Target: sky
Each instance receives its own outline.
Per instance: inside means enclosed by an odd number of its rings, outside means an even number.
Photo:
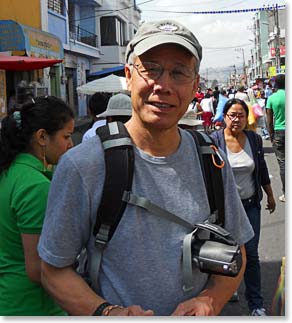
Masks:
[[[256,8],[260,8],[264,6],[281,5],[285,4],[285,0],[266,1],[268,0],[171,0],[137,0],[136,3],[142,11],[141,16],[142,21],[148,21],[168,18],[177,20],[190,29],[198,39],[203,48],[203,59],[201,65],[202,69],[213,67],[224,67],[233,65],[242,66],[244,60],[247,65],[250,56],[250,51],[253,45],[253,41],[252,23],[255,12],[223,14],[203,14],[183,13],[185,12],[221,10],[239,10]]]

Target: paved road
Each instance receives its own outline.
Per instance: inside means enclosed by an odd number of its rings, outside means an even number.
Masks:
[[[265,158],[267,162],[273,189],[277,205],[276,210],[273,214],[269,214],[265,209],[266,197],[264,196],[262,204],[262,224],[260,246],[260,256],[262,272],[262,290],[265,302],[265,307],[269,310],[271,306],[273,294],[274,294],[280,270],[281,262],[282,258],[285,254],[285,203],[279,201],[278,197],[282,194],[281,189],[281,183],[279,173],[279,169],[276,158],[271,145],[270,141],[265,140],[264,142]],[[224,316],[247,316],[249,313],[244,297],[244,283],[242,283],[239,290],[240,301],[227,304],[220,315]],[[79,124],[73,136],[73,140],[75,144],[80,143],[82,136],[88,125],[84,119]]]

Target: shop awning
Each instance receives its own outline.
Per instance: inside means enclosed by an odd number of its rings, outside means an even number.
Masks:
[[[0,52],[23,52],[26,54],[13,53],[16,55],[25,55],[31,57],[37,57],[53,59],[64,59],[64,52],[61,40],[55,35],[47,32],[24,25],[12,20],[0,20]]]
[[[62,63],[62,59],[51,59],[34,57],[18,56],[1,56],[0,54],[0,69],[4,70],[15,71],[24,71],[40,69],[52,66],[58,63]]]
[[[110,68],[95,72],[92,73],[88,75],[88,78],[89,80],[101,78],[109,75],[112,74],[119,76],[125,76],[124,69],[125,69],[125,65],[121,65],[117,66]]]
[[[111,74],[111,75],[89,82],[79,87],[77,87],[77,93],[82,94],[92,95],[97,92],[115,93],[122,92],[126,92],[127,90],[126,78],[125,77],[121,77]]]

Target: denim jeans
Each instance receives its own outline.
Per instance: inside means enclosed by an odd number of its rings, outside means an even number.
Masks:
[[[276,130],[274,133],[273,147],[275,151],[276,157],[279,165],[280,171],[280,176],[282,184],[282,190],[285,195],[285,130]]]
[[[261,292],[261,272],[258,251],[259,242],[260,238],[261,216],[261,209],[256,205],[255,198],[249,198],[251,199],[242,200],[243,205],[245,209],[246,213],[254,231],[254,237],[249,241],[245,244],[247,261],[246,268],[244,275],[245,288],[245,296],[248,303],[249,310],[251,311],[254,309],[263,307],[263,298]]]

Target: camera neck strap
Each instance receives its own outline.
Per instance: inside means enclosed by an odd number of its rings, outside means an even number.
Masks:
[[[194,235],[200,227],[194,225],[188,222],[175,214],[168,211],[162,208],[143,197],[138,196],[129,191],[128,192],[124,192],[123,201],[129,204],[137,206],[147,210],[149,212],[154,215],[159,216],[184,227],[189,230],[192,230],[192,232],[186,235],[183,241],[182,267],[183,277],[183,288],[184,292],[189,291],[194,288],[193,272],[192,257],[192,242]],[[212,216],[207,220],[206,220],[205,224],[212,223],[213,218]]]

